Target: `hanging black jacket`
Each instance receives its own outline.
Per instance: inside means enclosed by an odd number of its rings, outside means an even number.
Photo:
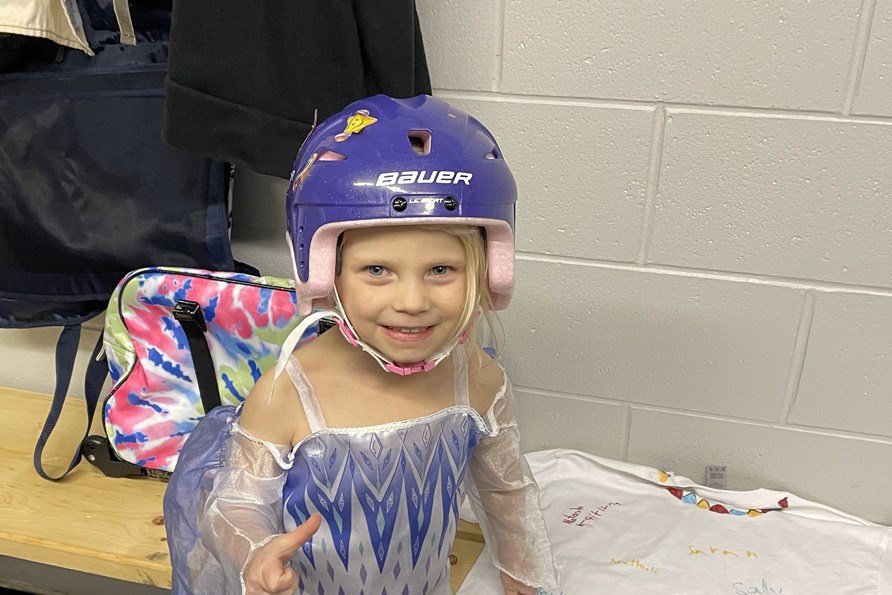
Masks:
[[[225,161],[243,163],[257,172],[289,178],[298,148],[310,130],[317,110],[319,122],[354,100],[380,92],[402,98],[432,92],[414,0],[174,0],[164,134],[169,145]]]

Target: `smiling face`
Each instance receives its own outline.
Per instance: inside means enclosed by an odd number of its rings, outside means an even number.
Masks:
[[[336,287],[346,315],[361,339],[395,362],[407,364],[426,360],[444,348],[459,333],[467,295],[466,258],[460,239],[443,231],[407,227],[373,227],[345,231],[341,255],[340,273],[336,279]]]

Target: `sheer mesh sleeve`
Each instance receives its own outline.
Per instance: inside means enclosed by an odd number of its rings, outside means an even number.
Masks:
[[[173,593],[178,595],[191,593],[240,594],[244,592],[242,571],[253,550],[284,531],[282,517],[282,491],[287,470],[290,466],[290,446],[276,445],[257,439],[241,428],[231,414],[223,427],[212,430],[203,426],[205,419],[193,433],[199,440],[203,434],[210,434],[203,444],[193,441],[192,448],[185,448],[164,497],[173,570]]]
[[[488,435],[482,437],[475,449],[469,467],[467,493],[496,566],[515,579],[529,586],[549,591],[557,589],[558,571],[553,558],[551,547],[539,504],[538,488],[527,463],[520,450],[519,433],[513,409],[513,396],[510,384],[506,379],[502,392],[497,396],[485,417]]]
[[[255,438],[243,430],[235,422],[227,445],[225,466],[219,471],[199,522],[201,543],[223,566],[227,588],[237,584],[239,594],[244,590],[241,573],[253,550],[263,545],[273,537],[284,532],[283,519],[282,494],[287,464],[283,461],[291,447],[271,444]]]

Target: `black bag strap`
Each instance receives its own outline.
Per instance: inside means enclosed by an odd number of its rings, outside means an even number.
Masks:
[[[51,407],[35,448],[33,461],[37,473],[46,480],[57,481],[62,479],[79,464],[82,456],[101,470],[106,476],[117,477],[149,475],[167,476],[165,472],[150,473],[147,469],[120,459],[112,450],[106,436],[88,435],[103,385],[109,369],[103,351],[103,337],[101,333],[89,361],[85,377],[85,398],[87,410],[87,428],[68,467],[61,475],[53,477],[45,472],[42,465],[42,455],[44,448],[58,421],[67,395],[77,353],[81,331],[81,324],[65,326],[58,340],[56,350],[56,384]],[[173,309],[173,314],[184,330],[192,356],[196,377],[205,414],[221,404],[214,365],[205,336],[206,326],[200,306],[195,302],[180,300]]]
[[[207,329],[200,305],[195,301],[179,300],[173,308],[173,316],[181,325],[186,335],[191,353],[200,395],[204,409],[205,415],[221,404],[215,369],[208,344],[204,334]]]
[[[53,481],[57,481],[63,478],[81,461],[81,447],[79,443],[67,469],[60,475],[54,477],[47,474],[42,467],[42,454],[47,441],[51,435],[59,419],[68,391],[76,357],[81,333],[81,324],[65,325],[57,342],[55,358],[56,381],[52,404],[34,450],[33,461],[35,469],[42,478]],[[102,356],[103,337],[101,333],[92,354],[85,377],[85,397],[87,413],[87,424],[84,434],[84,439],[88,435],[99,396],[108,371]]]
[[[173,308],[173,316],[179,322],[185,333],[191,354],[201,398],[206,413],[221,404],[214,366],[209,347],[204,334],[207,328],[199,303],[180,299]],[[85,437],[82,446],[83,456],[106,476],[113,477],[149,476],[166,480],[171,474],[167,471],[148,469],[121,459],[113,450],[107,436],[93,435]]]

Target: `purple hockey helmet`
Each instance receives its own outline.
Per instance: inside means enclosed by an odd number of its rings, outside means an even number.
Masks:
[[[299,313],[308,315],[316,301],[331,296],[335,275],[337,237],[345,230],[360,227],[423,224],[463,224],[479,226],[486,231],[489,294],[495,309],[505,309],[510,300],[514,284],[514,236],[516,183],[493,136],[479,121],[440,99],[424,95],[405,100],[379,95],[355,102],[315,127],[298,153],[286,198],[288,237],[294,266]]]

